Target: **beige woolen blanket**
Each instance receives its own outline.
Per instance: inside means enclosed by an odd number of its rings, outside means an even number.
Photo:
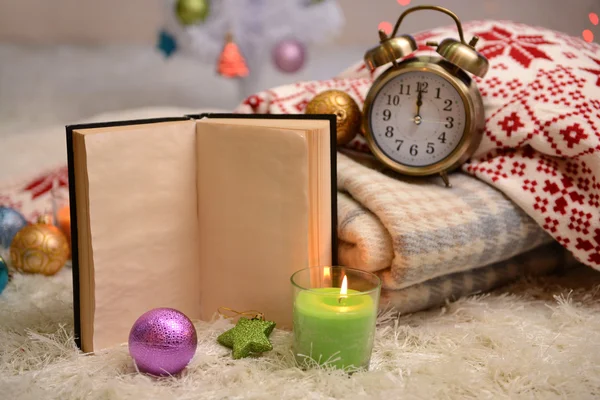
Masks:
[[[500,192],[485,183],[459,172],[450,175],[452,189],[446,188],[439,178],[415,179],[401,176],[383,168],[369,156],[339,152],[338,157],[338,216],[339,256],[341,264],[375,272],[381,276],[384,289],[401,289],[449,274],[473,269],[504,261],[552,241],[551,237],[517,206]]]

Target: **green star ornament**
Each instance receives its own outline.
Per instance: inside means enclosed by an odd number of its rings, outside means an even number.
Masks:
[[[268,337],[276,326],[275,322],[262,320],[257,318],[250,319],[241,317],[238,321],[235,327],[221,334],[217,339],[220,344],[233,349],[233,358],[238,359],[249,356],[252,353],[260,353],[272,350],[273,347]]]

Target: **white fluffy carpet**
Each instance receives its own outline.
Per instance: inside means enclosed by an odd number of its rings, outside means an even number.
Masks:
[[[137,373],[125,346],[93,356],[79,355],[72,341],[72,325],[70,269],[65,268],[55,277],[17,276],[0,296],[0,399],[239,399],[376,399],[438,398],[443,399],[527,398],[546,399],[560,398],[586,399],[600,396],[600,274],[586,268],[569,272],[566,276],[521,281],[499,292],[460,300],[441,309],[395,318],[385,315],[381,317],[370,371],[349,376],[339,372],[323,370],[302,371],[294,367],[290,352],[291,334],[276,330],[272,336],[274,350],[260,357],[233,361],[229,351],[216,343],[216,336],[232,325],[223,319],[212,324],[197,323],[199,343],[195,358],[181,376],[157,379]]]

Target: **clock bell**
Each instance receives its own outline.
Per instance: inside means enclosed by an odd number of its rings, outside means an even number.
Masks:
[[[404,17],[414,12],[424,10],[432,10],[441,12],[450,16],[455,21],[460,39],[447,38],[438,44],[437,42],[426,42],[428,46],[436,47],[436,52],[443,58],[455,66],[476,76],[483,78],[488,71],[489,63],[485,56],[476,51],[475,46],[479,39],[476,35],[467,44],[465,40],[461,22],[454,12],[439,6],[422,5],[411,8],[401,14],[390,36],[383,31],[379,30],[380,44],[366,52],[364,59],[367,66],[372,70],[391,62],[394,68],[398,65],[398,61],[408,56],[418,49],[416,41],[411,35],[407,34],[396,36],[398,30]]]

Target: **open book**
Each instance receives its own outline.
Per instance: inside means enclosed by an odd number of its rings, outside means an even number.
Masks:
[[[75,332],[77,344],[86,353],[127,342],[130,329],[139,316],[152,308],[167,307],[178,309],[192,319],[210,320],[221,306],[240,311],[258,310],[281,328],[290,329],[292,324],[292,289],[289,278],[294,271],[311,266],[336,264],[336,180],[335,115],[275,115],[207,114],[173,118],[68,126],[67,135],[72,231]]]

